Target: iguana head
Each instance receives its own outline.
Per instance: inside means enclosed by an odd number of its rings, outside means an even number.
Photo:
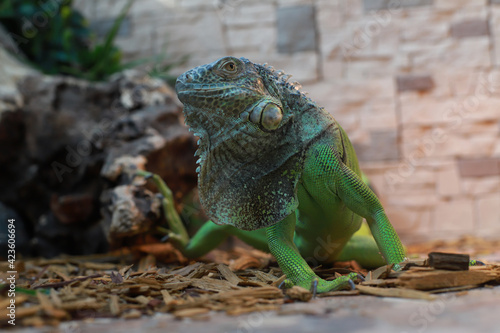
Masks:
[[[218,130],[225,128],[224,124],[230,123],[234,125],[247,125],[263,131],[269,131],[276,130],[280,125],[283,119],[283,107],[275,88],[268,91],[269,83],[265,84],[265,77],[262,66],[256,65],[244,58],[226,57],[213,63],[197,67],[184,73],[177,79],[176,90],[179,98],[185,107],[186,122],[194,131],[209,132],[216,134]],[[268,77],[270,73],[266,73]]]
[[[184,105],[185,121],[200,139],[197,153],[200,157],[199,179],[200,199],[207,213],[216,223],[233,225],[242,229],[255,229],[277,223],[296,209],[298,202],[296,195],[296,187],[302,168],[305,149],[314,132],[311,128],[315,124],[301,124],[304,112],[299,106],[303,106],[311,101],[300,102],[305,97],[273,70],[261,65],[255,64],[244,58],[226,57],[212,63],[194,68],[179,76],[176,85],[176,91],[180,100]]]

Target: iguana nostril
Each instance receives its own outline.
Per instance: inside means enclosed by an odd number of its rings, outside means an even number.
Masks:
[[[183,73],[177,78],[175,86],[177,91],[181,91],[185,89],[185,84],[187,83],[191,83],[194,79],[193,75],[189,73]]]

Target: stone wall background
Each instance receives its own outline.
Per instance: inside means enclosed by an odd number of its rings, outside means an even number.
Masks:
[[[243,56],[255,62],[266,62],[293,75],[314,100],[331,112],[348,133],[358,152],[362,168],[373,182],[392,222],[405,241],[474,235],[495,238],[500,236],[500,1],[495,0],[255,0],[141,0],[134,4],[120,33],[119,44],[130,59],[166,52],[172,59],[187,54],[191,57],[184,66],[175,69],[175,74],[226,55]],[[104,33],[124,5],[126,0],[76,0],[75,5],[91,19],[91,24]]]

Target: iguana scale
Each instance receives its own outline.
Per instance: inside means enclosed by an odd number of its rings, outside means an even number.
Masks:
[[[380,252],[387,263],[393,263],[397,269],[405,259],[405,252],[377,197],[364,182],[353,147],[344,131],[331,115],[306,96],[294,85],[288,83],[286,76],[266,66],[253,63],[245,58],[226,57],[212,63],[194,68],[179,76],[176,85],[176,92],[184,107],[185,121],[199,139],[199,164],[198,173],[200,200],[212,222],[207,222],[190,240],[173,206],[171,192],[158,176],[154,178],[165,198],[164,209],[170,224],[170,237],[187,257],[201,256],[215,247],[228,235],[233,234],[257,248],[272,252],[288,279],[287,284],[310,288],[314,284],[319,292],[346,288],[356,278],[356,274],[345,275],[332,281],[321,280],[307,263],[321,264],[339,260],[358,260],[362,265],[375,266],[384,264]],[[373,236],[354,235],[362,224],[362,218],[366,219]]]

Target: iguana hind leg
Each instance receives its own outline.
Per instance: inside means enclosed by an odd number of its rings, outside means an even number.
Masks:
[[[387,264],[385,260],[382,256],[376,242],[371,235],[362,235],[356,234],[352,236],[352,237],[344,247],[342,251],[336,261],[347,261],[354,260],[358,263],[363,267],[369,269],[376,268]]]
[[[252,231],[247,231],[238,229],[232,226],[224,225],[218,225],[208,220],[195,234],[185,248],[186,253],[190,254],[189,257],[193,258],[198,257],[212,250],[220,244],[226,238],[231,235],[235,236],[241,240],[255,248],[265,252],[270,252],[267,243],[265,229],[261,229]]]

